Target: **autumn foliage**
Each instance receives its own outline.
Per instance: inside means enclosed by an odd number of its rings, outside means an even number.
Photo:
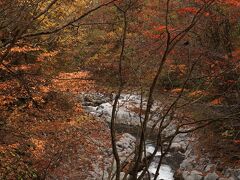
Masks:
[[[240,102],[240,30],[239,18],[240,14],[240,0],[187,0],[183,1],[175,0],[165,1],[152,0],[127,1],[123,0],[109,1],[105,0],[97,1],[81,1],[31,0],[27,1],[17,0],[1,0],[0,6],[0,138],[0,168],[0,175],[8,179],[16,178],[16,173],[20,178],[33,179],[39,177],[45,177],[50,170],[58,177],[81,171],[82,179],[86,178],[83,170],[89,170],[91,161],[99,160],[98,155],[102,153],[96,147],[92,139],[101,141],[103,146],[110,146],[107,126],[97,121],[92,117],[85,114],[79,102],[78,95],[82,93],[93,91],[115,92],[119,84],[119,60],[123,61],[121,65],[121,86],[130,91],[141,91],[146,96],[162,62],[160,74],[156,81],[156,94],[166,93],[168,98],[180,97],[182,105],[199,103],[211,108],[223,108],[223,114],[229,111],[228,107],[238,107]],[[239,127],[234,124],[239,117],[234,117],[229,124],[225,122],[219,125],[232,130],[230,145],[239,145]],[[69,158],[80,168],[68,163],[66,170],[59,164]],[[136,107],[132,110],[138,114],[140,108]],[[66,158],[68,150],[71,156]],[[57,158],[63,154],[63,159]]]

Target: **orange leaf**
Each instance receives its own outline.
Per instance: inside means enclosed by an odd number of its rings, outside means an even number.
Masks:
[[[240,140],[233,140],[234,144],[240,144]]]
[[[217,98],[212,101],[211,102],[212,105],[217,105],[222,104],[222,98]]]

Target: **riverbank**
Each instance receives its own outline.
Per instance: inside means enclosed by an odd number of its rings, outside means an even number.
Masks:
[[[208,156],[202,157],[198,157],[195,150],[199,143],[196,143],[197,136],[192,136],[185,134],[183,134],[176,137],[172,144],[169,155],[166,156],[163,161],[164,164],[163,167],[167,164],[175,175],[175,179],[185,179],[183,180],[200,179],[213,180],[221,178],[223,179],[225,178],[236,179],[240,178],[239,169],[235,169],[227,168],[221,171],[217,169],[218,165],[212,163]],[[121,104],[117,115],[116,130],[120,133],[129,133],[136,137],[139,137],[140,128],[139,118],[134,110],[133,112],[134,106],[139,103],[141,98],[136,95],[124,94],[120,98],[119,104]],[[95,116],[100,116],[101,118],[105,118],[106,122],[109,122],[111,115],[111,99],[105,99],[99,96],[99,94],[95,96],[95,98],[93,94],[88,94],[83,102],[86,111]],[[174,123],[165,133],[171,133],[174,129]],[[157,106],[161,105],[161,103],[157,102],[154,108],[157,109]],[[149,169],[152,170],[155,165],[151,165]],[[152,143],[150,147],[154,149],[154,145]],[[159,162],[156,159],[153,164]],[[100,103],[99,99],[102,99],[102,102]],[[154,137],[154,133],[152,133],[152,137]],[[143,106],[145,105],[143,101]],[[151,141],[151,136],[149,140]]]

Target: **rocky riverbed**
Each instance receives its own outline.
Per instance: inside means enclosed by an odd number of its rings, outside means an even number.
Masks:
[[[194,139],[186,134],[181,134],[175,137],[170,149],[170,153],[165,156],[159,173],[158,180],[171,180],[175,179],[194,180],[236,180],[240,180],[240,170],[227,168],[220,172],[217,169],[217,164],[212,164],[207,157],[198,159],[194,151]],[[117,142],[117,146],[121,160],[124,161],[128,157],[132,158],[130,154],[134,151],[136,139],[139,133],[138,128],[141,125],[140,120],[140,115],[134,110],[139,107],[141,102],[144,108],[146,105],[146,101],[136,94],[122,94],[119,100],[117,113],[116,130],[123,134],[119,141]],[[80,96],[82,104],[86,111],[94,116],[103,118],[109,123],[111,116],[113,98],[99,93],[94,93],[92,94],[83,94]],[[154,102],[152,110],[152,117],[149,123],[149,128],[156,124],[157,120],[161,115],[161,102]],[[98,165],[95,165],[95,169],[92,173],[94,178],[101,177],[101,179],[107,179],[109,175],[109,171],[103,171],[99,169]],[[156,172],[157,166],[161,152],[157,152],[155,157],[149,168],[149,172],[153,178]],[[151,138],[147,141],[146,147],[147,153],[152,153],[155,148],[154,144]],[[163,132],[167,135],[173,133],[175,129],[174,123],[172,124]],[[110,167],[112,163],[112,159],[108,159],[105,166]],[[126,173],[122,172],[120,176],[124,177]],[[112,171],[116,167],[111,167]]]

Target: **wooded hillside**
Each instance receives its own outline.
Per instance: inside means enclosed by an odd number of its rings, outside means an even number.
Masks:
[[[200,174],[193,177],[206,178],[209,172],[217,174],[218,178],[240,178],[240,17],[240,0],[63,0],[0,0],[0,179],[80,179],[159,179],[164,165],[171,167],[175,179],[186,179],[190,177],[183,172],[198,170]],[[188,148],[192,150],[196,165],[184,169],[182,161],[175,157],[174,163],[169,163],[168,155],[181,152],[186,161]],[[127,143],[131,143],[131,153],[125,153],[123,137],[127,137]],[[187,144],[186,148],[179,148],[180,143],[175,141],[179,138]],[[149,153],[146,147],[150,141],[155,150]],[[209,164],[214,164],[214,168],[207,171],[202,170]],[[126,133],[135,136],[131,140]],[[158,152],[160,157],[156,160]],[[155,169],[151,172],[153,164]]]

